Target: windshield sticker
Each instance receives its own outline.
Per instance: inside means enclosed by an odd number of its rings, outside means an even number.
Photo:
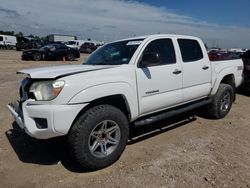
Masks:
[[[118,51],[117,52],[113,52],[109,55],[112,57],[121,55],[120,54],[120,52]]]
[[[128,58],[122,58],[122,62],[127,62],[128,60]]]
[[[129,46],[127,45],[139,45],[143,42],[141,41],[130,41],[125,45]]]

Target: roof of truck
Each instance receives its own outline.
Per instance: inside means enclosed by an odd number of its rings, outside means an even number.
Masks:
[[[168,34],[152,34],[152,35],[136,36],[137,37],[126,38],[119,40],[113,42],[115,42],[127,40],[137,40],[149,38],[167,37],[174,38],[172,37],[181,38],[187,38],[194,39],[198,39],[198,37],[191,36],[185,35]]]

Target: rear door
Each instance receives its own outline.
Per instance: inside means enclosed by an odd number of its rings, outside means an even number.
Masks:
[[[62,59],[64,56],[66,58],[69,52],[69,50],[70,48],[65,45],[61,44],[59,44],[58,46],[57,44],[56,51],[56,58],[58,59]]]
[[[168,38],[161,39],[157,39],[150,42],[147,45],[144,49],[142,56],[145,54],[156,53],[159,55],[160,61],[159,65],[140,68],[140,61],[136,70],[137,77],[138,91],[139,103],[140,115],[145,114],[164,109],[177,104],[182,103],[183,99],[182,92],[182,71],[181,64],[177,60],[175,50],[172,39]]]
[[[206,51],[202,42],[194,39],[184,39],[181,38],[177,39],[178,42],[181,55],[183,72],[183,98],[184,102],[195,100],[205,97],[210,93],[211,87],[211,66],[210,62],[207,57]]]

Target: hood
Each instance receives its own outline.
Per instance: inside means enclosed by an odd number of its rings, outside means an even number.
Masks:
[[[61,77],[85,72],[94,71],[110,68],[114,67],[115,66],[105,65],[64,65],[60,66],[53,66],[38,68],[28,69],[24,69],[17,72],[17,74],[25,74],[29,77],[35,79],[53,79]]]
[[[29,49],[27,50],[23,50],[23,53],[34,52],[39,51],[39,49]]]
[[[66,44],[67,47],[73,48],[77,48],[77,45],[70,45]]]

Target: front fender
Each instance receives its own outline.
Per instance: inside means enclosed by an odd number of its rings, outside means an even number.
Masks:
[[[115,95],[122,95],[126,101],[128,105],[129,110],[131,114],[131,121],[133,121],[138,115],[138,104],[136,88],[134,88],[129,84],[125,82],[114,82],[112,83],[108,83],[96,85],[86,88],[75,95],[70,99],[68,103],[71,104],[88,103],[94,100],[104,97]]]

